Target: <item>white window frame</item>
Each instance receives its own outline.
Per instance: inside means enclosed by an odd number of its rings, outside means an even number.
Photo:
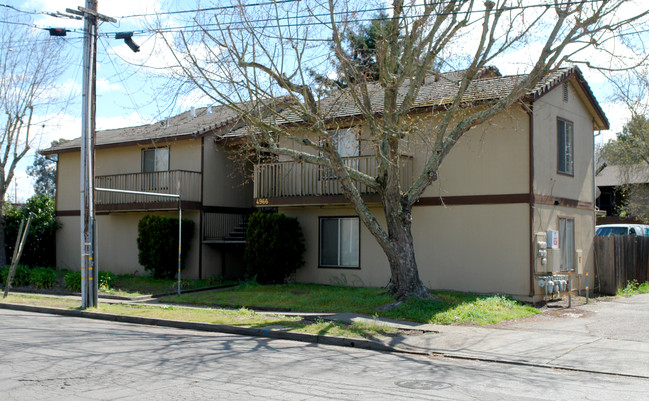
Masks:
[[[170,163],[170,152],[169,147],[155,147],[157,148],[142,149],[142,155],[141,162],[142,172],[146,173],[151,172],[165,171],[169,171]],[[145,154],[153,152],[154,163],[153,164],[154,169],[151,171],[146,171]],[[166,164],[165,168],[160,168],[160,164],[159,161],[162,157],[166,157]]]
[[[318,263],[319,267],[326,268],[349,268],[356,269],[360,268],[360,225],[359,218],[355,216],[344,216],[342,217],[334,216],[319,217]],[[337,244],[337,264],[323,264],[323,242],[326,238],[323,234],[323,220],[336,220],[338,223],[338,231],[336,236]],[[350,240],[355,243],[344,244],[342,242],[343,239],[342,226],[341,222],[344,220],[355,222],[349,227],[353,230],[351,233]],[[351,264],[343,264],[342,260],[343,250],[346,246],[348,250],[352,249],[356,249],[355,262]]]
[[[573,176],[574,174],[574,126],[573,122],[558,117],[557,122],[557,173]]]
[[[559,217],[559,247],[561,251],[561,262],[560,271],[574,271],[575,267],[575,240],[576,242],[575,233],[575,218],[569,217]]]

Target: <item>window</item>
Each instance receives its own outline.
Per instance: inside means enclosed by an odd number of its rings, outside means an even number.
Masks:
[[[336,149],[339,154],[344,160],[344,165],[357,169],[359,167],[357,158],[360,154],[360,144],[356,129],[350,128],[348,129],[342,129],[334,131],[329,131],[329,134]],[[321,176],[322,179],[336,179],[337,177],[333,170],[328,168],[323,168]]]
[[[169,148],[165,147],[161,148],[146,149],[142,151],[142,172],[147,174],[142,174],[141,191],[163,191],[169,189]]]
[[[557,130],[558,134],[558,172],[563,174],[574,175],[574,152],[573,123],[558,118]]]
[[[164,148],[146,149],[142,151],[142,172],[169,171],[169,148]]]
[[[559,245],[561,252],[561,262],[560,271],[569,271],[574,270],[575,244],[575,226],[574,219],[570,218],[559,218]]]
[[[358,217],[320,217],[319,265],[322,267],[334,267],[355,268],[359,268],[359,221]]]

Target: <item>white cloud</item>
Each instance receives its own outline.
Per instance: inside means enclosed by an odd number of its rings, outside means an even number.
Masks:
[[[118,83],[113,83],[108,80],[109,79],[101,78],[96,79],[97,93],[99,95],[103,94],[107,92],[116,91],[122,89],[122,85]]]

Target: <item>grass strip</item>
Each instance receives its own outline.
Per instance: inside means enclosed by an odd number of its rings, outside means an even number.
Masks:
[[[350,312],[430,324],[453,324],[462,323],[482,325],[495,323],[505,320],[535,315],[540,312],[536,309],[504,296],[482,296],[474,294],[451,292],[433,292],[434,299],[428,300],[410,299],[391,308],[383,309],[379,307],[395,302],[383,289],[377,288],[347,287],[309,284],[263,285],[246,283],[230,289],[173,296],[163,298],[164,302],[194,305],[279,310],[289,311],[343,313]]]
[[[100,303],[97,308],[90,308],[86,310],[119,315],[123,315],[162,319],[263,328],[266,327],[280,330],[355,338],[368,338],[395,334],[396,330],[378,323],[356,322],[351,323],[324,321],[325,320],[307,321],[297,316],[287,316],[280,314],[263,314],[244,308],[234,310],[203,308],[189,308],[178,306],[164,306],[116,303]],[[19,294],[11,294],[2,302],[68,309],[78,309],[80,303],[79,299],[68,297],[38,296]]]

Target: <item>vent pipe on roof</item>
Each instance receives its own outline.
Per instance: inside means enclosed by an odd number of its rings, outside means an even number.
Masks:
[[[190,117],[194,118],[195,116],[196,118],[196,110],[194,106],[192,106],[190,110]]]
[[[212,114],[212,106],[211,105],[207,106],[207,108],[206,113],[208,114]]]

